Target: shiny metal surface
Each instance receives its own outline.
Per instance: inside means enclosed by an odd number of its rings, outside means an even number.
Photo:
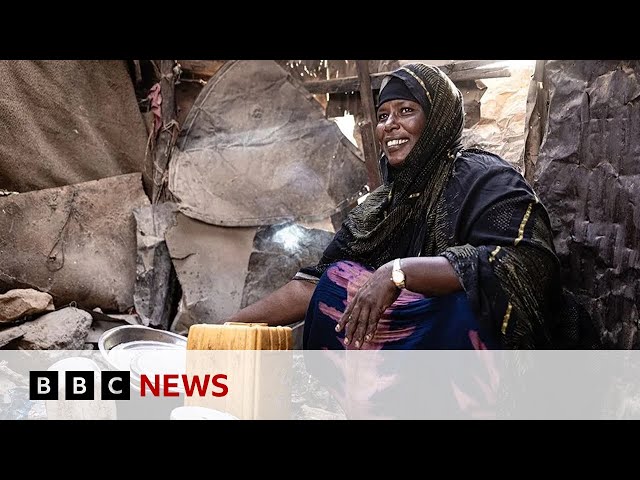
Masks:
[[[124,325],[106,331],[100,338],[98,344],[101,354],[112,369],[125,371],[129,370],[131,374],[131,383],[136,387],[140,382],[140,374],[148,374],[185,373],[184,356],[187,344],[187,338],[167,331],[153,329],[149,327],[134,325]]]
[[[100,351],[104,354],[112,349],[116,347],[129,349],[142,348],[146,349],[160,347],[168,345],[173,345],[186,348],[187,342],[187,338],[167,331],[154,329],[145,326],[137,325],[124,325],[106,331],[100,338],[98,344]]]

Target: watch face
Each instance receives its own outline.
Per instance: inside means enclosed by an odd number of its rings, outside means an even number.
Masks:
[[[400,283],[404,281],[404,274],[403,272],[399,270],[396,270],[392,272],[392,278],[395,283]]]

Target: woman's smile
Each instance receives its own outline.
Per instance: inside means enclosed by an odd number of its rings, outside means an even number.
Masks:
[[[398,150],[404,146],[409,142],[409,138],[403,138],[401,139],[394,139],[388,140],[386,141],[387,147],[390,152],[393,152]]]

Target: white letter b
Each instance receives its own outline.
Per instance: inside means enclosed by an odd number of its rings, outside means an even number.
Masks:
[[[73,391],[74,395],[83,394],[87,391],[86,390],[85,379],[81,377],[74,377],[73,380]]]
[[[37,390],[39,395],[48,394],[51,390],[51,388],[49,384],[49,379],[45,377],[39,377],[38,380]]]

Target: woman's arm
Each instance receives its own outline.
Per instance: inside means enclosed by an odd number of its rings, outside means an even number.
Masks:
[[[309,282],[298,280],[292,280],[282,287],[260,300],[244,308],[228,319],[229,322],[255,323],[265,322],[271,326],[280,325],[285,325],[297,322],[304,319],[310,300],[315,288],[314,284]]]
[[[442,296],[462,290],[462,286],[459,278],[448,260],[440,256],[435,257],[410,257],[401,259],[401,268],[405,275],[405,288],[413,292],[419,293],[428,296]],[[389,262],[382,266],[388,273],[388,279],[391,279],[391,275],[393,262]]]
[[[400,291],[391,279],[393,265],[393,261],[385,264],[378,268],[367,282],[358,291],[347,307],[336,327],[336,332],[345,329],[345,345],[353,344],[359,349],[365,341],[369,341],[375,333],[379,319],[383,313],[399,296]],[[443,257],[410,257],[401,259],[401,268],[405,275],[405,288],[413,292],[420,293],[426,296],[438,296],[450,294],[461,290],[462,286],[455,271],[447,259]]]

